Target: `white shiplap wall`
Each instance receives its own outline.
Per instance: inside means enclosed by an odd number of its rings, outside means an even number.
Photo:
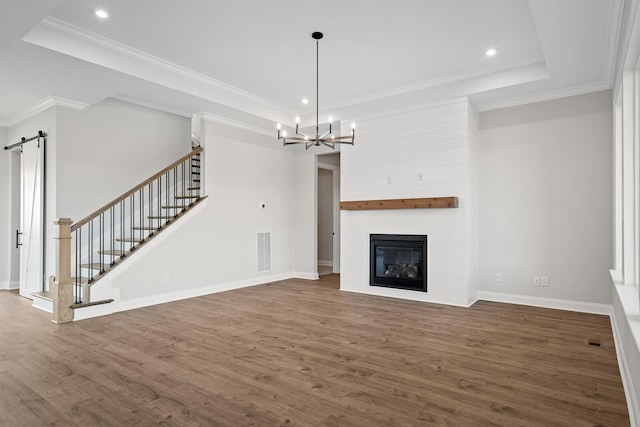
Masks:
[[[357,119],[357,145],[343,147],[341,158],[341,201],[356,200],[453,196],[459,197],[459,209],[429,209],[350,211],[341,211],[341,290],[466,306],[475,300],[478,286],[477,268],[478,248],[478,181],[479,145],[477,112],[465,97],[421,106],[417,108]],[[428,293],[369,286],[369,234],[428,234]]]

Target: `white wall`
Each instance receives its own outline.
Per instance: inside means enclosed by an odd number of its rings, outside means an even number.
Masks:
[[[317,201],[317,159],[313,152],[293,155],[293,175],[294,179],[292,208],[292,220],[293,232],[292,239],[294,276],[311,280],[318,279],[317,268],[317,229],[316,225],[317,215],[316,205]]]
[[[477,133],[474,108],[465,97],[434,103],[409,110],[394,112],[363,119],[355,118],[358,125],[355,146],[344,146],[341,152],[341,201],[359,200],[459,196],[459,209],[426,209],[347,211],[341,211],[341,289],[350,291],[466,306],[476,299],[477,235],[477,205]],[[374,233],[387,234],[428,234],[428,293],[369,286],[369,235]]]
[[[326,154],[318,155],[318,162],[321,163],[339,167],[340,165],[340,153],[338,152],[334,152],[330,154]]]
[[[480,146],[479,115],[474,105],[469,104],[468,108],[467,123],[467,180],[468,189],[467,194],[468,200],[466,204],[468,211],[467,215],[468,225],[468,294],[468,303],[471,304],[477,300],[480,286],[479,281],[479,268],[480,261],[479,252],[480,248],[479,237],[479,214],[480,194],[479,189],[480,167]]]
[[[209,121],[204,121],[202,140],[207,166],[205,177],[208,198],[205,206],[176,223],[180,232],[172,233],[153,249],[129,264],[125,263],[111,274],[111,282],[119,296],[118,305],[125,308],[165,301],[175,297],[190,296],[291,277],[293,268],[292,237],[292,211],[294,179],[294,156],[271,138],[234,129]],[[272,270],[267,272],[257,272],[257,236],[258,232],[271,232],[272,256]],[[162,278],[165,273],[169,275],[169,282],[163,283]],[[267,207],[261,208],[263,202]]]
[[[605,304],[610,304],[611,296],[609,270],[612,266],[612,120],[611,94],[609,90],[590,94],[481,113],[480,118],[480,201],[480,288],[485,292]],[[533,276],[549,276],[549,287],[533,287]],[[496,282],[495,273],[501,274],[501,282]]]
[[[106,99],[81,111],[60,108],[58,113],[57,178],[57,217],[70,217],[74,222],[83,218],[181,157],[191,151],[191,120],[186,118],[113,99]]]
[[[0,166],[0,202],[0,236],[0,289],[6,289],[10,286],[11,276],[11,256],[15,243],[12,237],[16,230],[11,230],[11,211],[12,207],[10,202],[11,198],[11,170],[12,172],[11,163],[12,157],[11,153],[3,149],[8,143],[8,129],[0,126]]]

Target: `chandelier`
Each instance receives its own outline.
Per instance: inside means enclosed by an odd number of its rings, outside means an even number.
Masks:
[[[299,131],[300,116],[295,118],[296,125],[295,132],[295,136],[288,137],[286,131],[281,129],[280,123],[277,124],[277,134],[278,140],[282,140],[284,145],[304,144],[307,150],[312,146],[319,146],[323,145],[335,150],[335,144],[348,144],[353,145],[355,136],[355,124],[351,123],[351,131],[350,135],[341,136],[332,134],[332,118],[328,117],[329,126],[329,130],[321,135],[319,129],[319,104],[318,100],[319,84],[318,48],[319,44],[319,40],[323,38],[323,33],[319,32],[315,32],[311,35],[316,41],[316,116],[315,135],[309,135]]]

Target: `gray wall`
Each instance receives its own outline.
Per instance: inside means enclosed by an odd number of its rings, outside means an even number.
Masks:
[[[480,285],[481,291],[606,304],[611,304],[609,269],[612,265],[612,203],[613,193],[612,170],[612,111],[610,90],[596,93],[480,113]],[[549,276],[549,288],[533,286],[533,276]],[[495,273],[501,274],[501,282],[495,280]]]
[[[333,171],[319,168],[318,171],[318,228],[318,261],[324,261],[333,262]]]
[[[186,118],[113,99],[107,99],[80,111],[60,108],[58,112],[57,177],[57,216],[69,217],[76,221],[83,218],[189,152],[191,148],[191,120]]]

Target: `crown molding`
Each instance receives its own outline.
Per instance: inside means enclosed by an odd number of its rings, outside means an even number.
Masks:
[[[50,96],[28,107],[24,110],[16,113],[0,121],[0,126],[6,127],[10,127],[52,107],[59,106],[69,108],[75,110],[82,110],[88,106],[89,104],[58,97]]]
[[[111,97],[111,98],[148,108],[168,113],[187,118],[192,118],[193,114],[187,111],[174,108],[168,106],[147,101],[131,96],[124,94],[117,94]]]
[[[574,96],[605,90],[611,89],[611,87],[606,81],[599,82],[565,88],[559,90],[549,91],[529,96],[517,97],[475,104],[478,111],[481,112],[517,106],[527,104]]]
[[[535,65],[546,65],[544,56],[536,55],[522,60],[497,67],[483,68],[485,69],[447,75],[446,77],[428,80],[400,87],[374,93],[360,97],[352,98],[342,102],[329,105],[323,110],[335,110],[355,105],[361,104],[410,93],[432,88],[439,87],[483,77],[498,73],[525,67]]]
[[[188,82],[205,86],[231,95],[273,110],[278,110],[292,116],[296,114],[286,107],[239,88],[190,69],[163,59],[127,45],[89,31],[59,19],[48,16],[40,22],[39,26],[65,34],[71,37],[125,56],[139,63],[143,63],[154,68],[168,72],[172,75]],[[40,41],[27,35],[24,40],[40,45]],[[45,47],[57,50],[55,46],[46,45]],[[74,55],[65,51],[64,53]]]
[[[195,113],[193,117],[198,117],[210,121],[246,131],[274,138],[274,140],[276,135],[275,131],[270,131],[261,127],[260,127],[236,120],[227,118],[222,116],[211,113],[205,112]]]
[[[415,112],[426,109],[430,109],[447,106],[460,103],[469,102],[469,96],[459,96],[457,97],[445,98],[404,107],[398,108],[357,116],[357,118],[350,118],[342,119],[343,122],[349,122],[357,119],[358,123],[372,120],[386,118],[397,115],[402,115]]]

